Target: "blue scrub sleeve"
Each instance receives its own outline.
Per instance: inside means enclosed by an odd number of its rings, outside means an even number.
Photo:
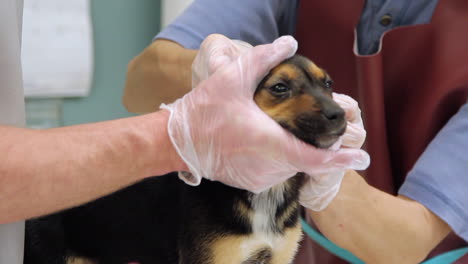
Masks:
[[[195,0],[175,21],[160,32],[154,39],[168,39],[176,42],[189,49],[198,49],[202,41],[209,35],[215,33],[221,34],[233,39],[237,39],[245,41],[253,45],[263,44],[272,42],[281,35],[292,35],[295,27],[295,18],[297,6],[297,0]]]
[[[433,140],[408,174],[404,183],[400,188],[399,193],[421,203],[446,222],[458,236],[468,242],[468,102],[449,121]]]

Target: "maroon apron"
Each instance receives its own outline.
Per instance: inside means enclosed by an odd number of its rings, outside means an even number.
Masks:
[[[372,161],[370,167],[364,174],[369,184],[388,193],[395,194],[413,165],[436,134],[467,100],[468,94],[468,0],[440,0],[430,24],[400,27],[385,33],[380,51],[374,55],[362,56],[356,55],[354,51],[355,29],[359,21],[365,0],[301,0],[299,8],[296,36],[299,42],[299,53],[311,59],[329,72],[334,82],[335,92],[348,94],[356,99],[361,107],[367,133],[365,149],[370,153]],[[307,238],[303,242],[295,263],[319,264],[328,263],[346,263],[332,255]],[[463,240],[451,234],[432,252],[430,256],[467,245]],[[468,257],[465,258],[456,263],[468,263]]]

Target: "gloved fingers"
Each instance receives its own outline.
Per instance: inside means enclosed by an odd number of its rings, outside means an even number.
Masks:
[[[364,127],[361,115],[361,111],[359,107],[357,102],[349,96],[343,94],[333,93],[333,98],[345,111],[346,115],[345,115],[348,122],[346,131],[342,138],[343,138],[343,142],[342,146],[350,148],[361,148],[365,140],[366,136],[366,131]]]
[[[347,125],[345,134],[342,137],[342,142],[341,146],[351,148],[361,148],[366,138],[366,130],[360,125],[354,123],[348,122]]]
[[[303,206],[317,212],[321,211],[327,207],[337,195],[339,190],[340,190],[340,185],[338,184],[326,189],[324,193],[318,193],[316,194],[301,192],[299,196],[299,203]]]
[[[305,143],[287,132],[284,133],[290,138],[287,140],[282,139],[281,142],[287,142],[281,145],[282,150],[289,163],[295,167],[299,171],[305,172],[309,174],[323,174],[334,170],[345,169],[364,170],[369,166],[370,160],[368,153],[363,150],[354,148],[341,148],[337,150],[324,149],[320,149]]]
[[[370,165],[370,157],[364,150],[351,148],[343,148],[336,151],[318,149],[311,146],[303,146],[292,151],[297,155],[289,155],[289,157],[296,156],[296,160],[291,160],[290,162],[297,165],[298,171],[302,171],[312,175],[315,174],[322,174],[342,169],[364,170]]]
[[[281,175],[276,174],[274,175],[262,175],[262,178],[264,178],[266,182],[259,182],[249,183],[244,185],[243,189],[246,189],[253,193],[258,194],[269,189],[274,186],[286,181],[287,180],[297,174],[297,172],[292,171],[288,173],[282,172]]]
[[[300,191],[299,200],[300,204],[309,209],[316,211],[320,211],[326,208],[331,202],[334,198],[338,192],[344,175],[344,170],[336,171],[336,172],[327,174],[311,175],[306,175],[306,181]]]
[[[315,195],[309,194],[305,194],[305,192],[301,192],[299,199],[299,203],[303,206],[314,211],[321,211],[325,209],[331,202],[336,196],[339,190],[340,185],[338,184],[337,184],[326,189],[324,193]]]
[[[365,151],[361,149],[355,149],[349,148],[351,149],[341,149],[335,152],[331,155],[332,157],[329,163],[330,167],[337,168],[345,169],[362,170],[366,170],[370,163],[370,158],[369,154]]]
[[[242,54],[246,52],[252,48],[251,44],[238,40],[230,40],[223,36],[223,41],[217,44],[218,46],[216,50],[212,53],[208,59],[208,77],[212,74],[217,70],[222,67],[230,63],[236,59]]]
[[[356,100],[349,96],[344,94],[333,93],[333,97],[334,101],[338,103],[345,111],[345,116],[347,121],[351,123],[356,124],[363,126],[362,118],[361,115],[361,111]]]
[[[246,42],[241,40],[233,39],[233,43],[234,43],[241,53],[245,52],[254,47],[250,44]]]
[[[232,40],[220,34],[211,34],[202,43],[198,54],[205,54],[209,56],[200,56],[209,59],[220,56],[222,58],[211,63],[205,63],[209,65],[213,65],[211,73],[215,71],[218,68],[223,66],[232,61],[230,59],[238,57],[237,55],[246,51],[250,51],[252,46],[245,42],[238,40]],[[259,62],[265,62],[258,72],[265,72],[272,68],[270,65],[277,66],[281,61],[294,55],[297,49],[297,42],[292,36],[282,36],[270,44],[266,44],[255,47],[258,51],[253,54],[253,60]]]
[[[243,188],[255,193],[261,192],[273,186],[283,182],[298,173],[297,172],[296,168],[287,163],[276,155],[269,155],[276,150],[267,147],[260,146],[253,148],[245,148],[237,150],[229,155],[229,157],[223,164],[222,173],[218,173],[216,176],[225,179],[230,179],[228,185],[230,185]]]
[[[202,81],[208,78],[211,74],[213,70],[216,66],[212,65],[214,63],[218,65],[227,64],[229,61],[229,56],[227,55],[227,51],[232,44],[232,41],[228,38],[222,35],[218,34],[212,34],[205,38],[203,42],[201,43],[200,48],[192,64],[192,88],[195,88]],[[216,57],[215,61],[212,60]]]
[[[273,43],[256,46],[240,56],[238,64],[241,73],[249,74],[253,79],[248,81],[252,81],[257,84],[272,68],[276,66],[284,60],[294,55],[297,49],[297,42],[292,36],[284,36],[275,40]],[[252,93],[256,90],[257,85],[251,85],[248,87]]]
[[[243,53],[252,48],[252,46],[246,42],[238,40],[232,40],[220,34],[211,34],[202,43],[199,51],[192,65],[192,87],[194,88],[202,81],[206,79],[218,69],[228,64],[238,58]]]
[[[217,180],[222,179],[222,182],[228,185],[250,191],[255,193],[259,193],[285,181],[298,173],[290,166],[280,161],[266,157],[262,157],[258,159],[254,158],[247,150],[243,156],[237,155],[231,156],[227,162],[223,162],[222,169],[215,173],[210,179]],[[259,164],[265,164],[264,166]]]

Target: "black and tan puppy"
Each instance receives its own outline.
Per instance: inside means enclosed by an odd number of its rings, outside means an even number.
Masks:
[[[302,235],[299,219],[298,195],[304,177],[300,174],[260,194],[256,194],[226,186],[220,183],[203,180],[200,186],[192,187],[183,183],[173,174],[150,178],[118,192],[85,205],[27,222],[25,264],[54,264],[77,263],[121,264],[133,262],[144,264],[148,263],[234,264],[284,264],[291,263]],[[323,70],[304,57],[295,56],[280,64],[269,73],[260,84],[255,94],[255,100],[261,109],[285,128],[304,141],[321,148],[329,148],[344,132],[346,124],[343,111],[332,99],[330,78]]]

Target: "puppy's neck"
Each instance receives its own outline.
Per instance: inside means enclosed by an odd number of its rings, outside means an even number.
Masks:
[[[276,223],[276,213],[278,208],[282,206],[285,202],[285,194],[287,183],[282,183],[271,188],[261,193],[257,194],[252,194],[251,199],[251,205],[254,212],[252,218],[252,231],[255,233],[259,232],[264,233],[269,233],[273,232],[277,230]]]

